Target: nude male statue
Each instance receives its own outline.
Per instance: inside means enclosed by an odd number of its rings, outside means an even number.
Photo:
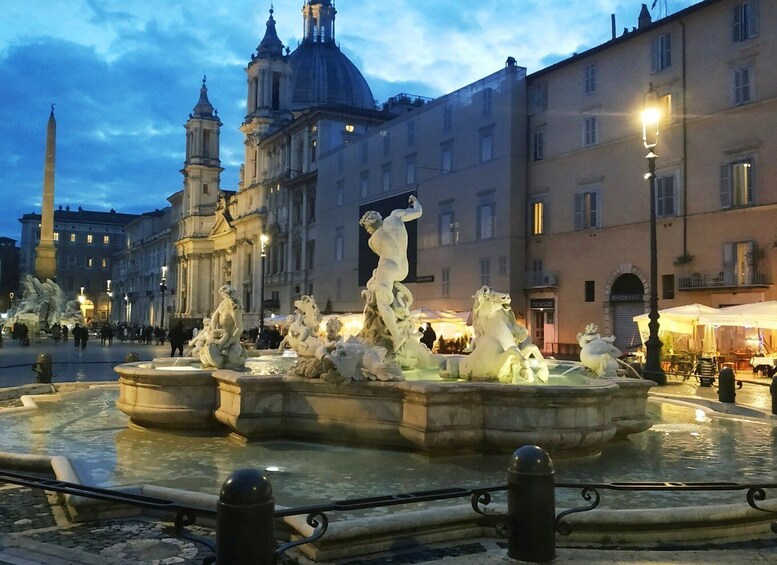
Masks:
[[[404,223],[417,219],[422,215],[422,208],[415,196],[410,195],[408,208],[394,210],[384,219],[377,211],[368,211],[362,216],[360,223],[370,235],[368,242],[370,249],[379,256],[378,265],[365,287],[373,294],[378,312],[392,340],[394,351],[398,351],[407,338],[399,329],[396,315],[392,307],[394,300],[394,283],[403,281],[408,275],[409,267],[407,256],[408,237]]]

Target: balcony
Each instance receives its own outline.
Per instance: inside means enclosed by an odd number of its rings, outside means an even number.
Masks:
[[[525,288],[530,289],[541,289],[546,288],[553,289],[558,288],[558,279],[556,274],[543,271],[531,271],[526,273],[525,278]]]
[[[772,284],[770,278],[769,273],[754,269],[741,272],[728,272],[722,271],[715,273],[703,273],[695,272],[688,276],[679,277],[678,287],[680,291],[715,290],[737,290],[758,289],[769,288]]]

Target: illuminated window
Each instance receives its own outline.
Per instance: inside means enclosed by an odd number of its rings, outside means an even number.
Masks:
[[[101,261],[101,267],[104,268],[102,269],[107,268],[107,258],[102,258]]]
[[[355,130],[355,126],[352,124],[346,124],[345,127],[345,131],[348,133],[353,133]]]
[[[751,157],[722,165],[721,170],[720,190],[721,196],[721,208],[725,209],[729,208],[750,206],[754,204],[755,178],[755,172],[754,161]]]
[[[93,234],[87,234],[87,242],[88,244],[92,244],[93,242]]]
[[[109,245],[110,243],[110,236],[108,235],[104,235],[103,238],[103,244],[105,245]]]
[[[59,240],[59,232],[54,232],[53,235],[53,240],[56,242],[60,241]]]
[[[88,268],[92,268],[94,265],[94,259],[91,257],[87,257],[86,262],[86,267]]]
[[[531,218],[530,223],[532,231],[531,232],[532,235],[540,235],[544,234],[544,201],[534,201],[531,206]]]
[[[70,236],[70,242],[75,242],[76,240],[76,235],[75,233],[71,233]]]

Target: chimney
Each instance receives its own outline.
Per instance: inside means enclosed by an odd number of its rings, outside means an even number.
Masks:
[[[652,18],[646,4],[642,4],[642,7],[638,19],[638,29],[642,29],[644,27],[649,26],[652,22]]]
[[[616,18],[615,13],[611,14],[611,30],[612,40],[616,39]]]

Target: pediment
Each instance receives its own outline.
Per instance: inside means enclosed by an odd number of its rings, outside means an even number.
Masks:
[[[213,226],[209,233],[209,237],[219,237],[230,234],[234,235],[235,231],[235,227],[231,223],[229,219],[224,215],[222,211],[217,211],[215,214],[215,221]]]

